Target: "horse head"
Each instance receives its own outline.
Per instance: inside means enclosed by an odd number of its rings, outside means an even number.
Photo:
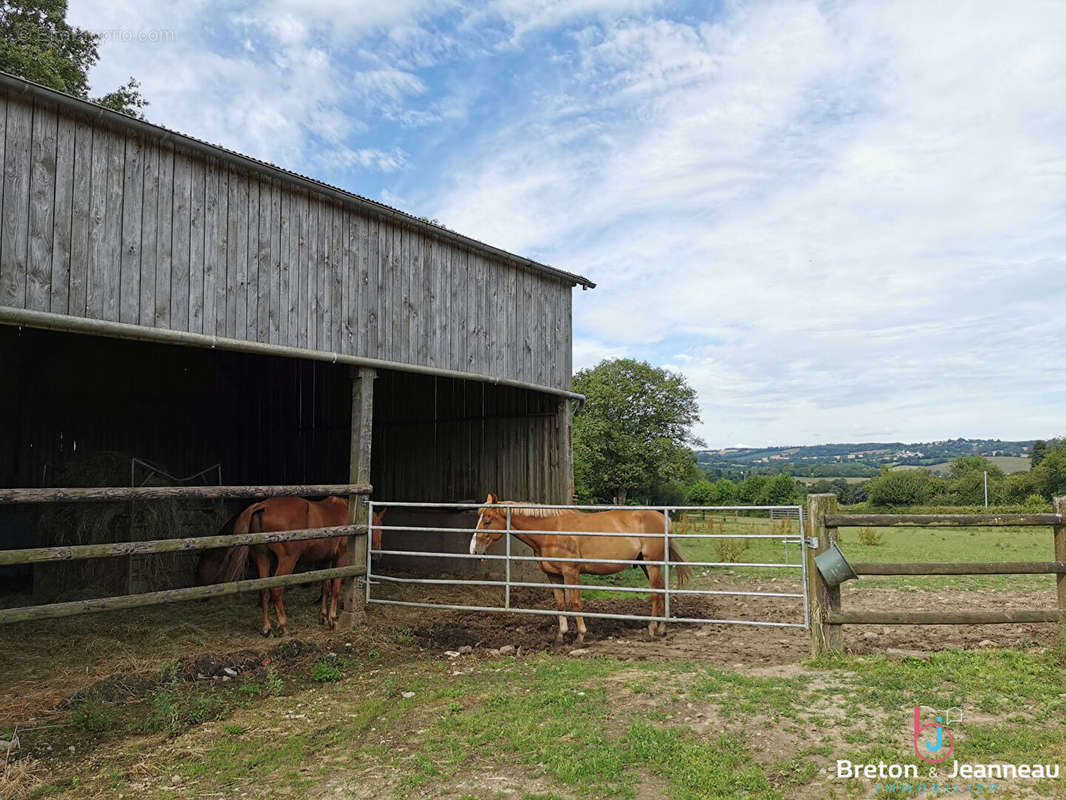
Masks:
[[[373,527],[371,534],[371,546],[373,550],[380,550],[382,546],[382,531],[375,527],[382,524],[387,508],[383,508],[373,513]]]
[[[469,551],[471,555],[484,554],[492,544],[499,540],[507,526],[506,515],[498,509],[499,501],[495,494],[489,493],[486,498],[485,505],[479,509],[479,514],[475,532],[471,538]]]

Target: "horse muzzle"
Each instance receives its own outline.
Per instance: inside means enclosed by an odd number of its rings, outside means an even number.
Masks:
[[[478,534],[473,534],[470,542],[469,551],[470,555],[482,555],[486,552],[488,548],[487,544],[484,544],[478,541]]]

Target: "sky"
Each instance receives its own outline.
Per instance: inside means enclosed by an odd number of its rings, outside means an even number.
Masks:
[[[636,357],[684,374],[698,393],[702,419],[695,432],[711,447],[810,444],[835,441],[920,441],[959,437],[1037,438],[1066,433],[1066,52],[1066,4],[1059,2],[657,2],[650,0],[487,0],[478,3],[411,0],[222,0],[70,0],[70,22],[104,34],[92,89],[100,95],[134,75],[141,81],[149,120],[343,187],[533,259],[590,277],[599,287],[574,293],[574,361],[578,369],[612,357]]]

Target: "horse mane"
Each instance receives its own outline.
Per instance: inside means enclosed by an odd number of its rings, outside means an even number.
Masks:
[[[515,508],[510,511],[512,516],[538,517],[540,518],[561,516],[568,510],[562,509],[535,506],[524,508]],[[515,506],[516,505],[531,505],[520,501],[498,501],[495,505]]]

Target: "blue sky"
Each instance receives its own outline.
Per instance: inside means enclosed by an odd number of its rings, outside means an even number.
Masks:
[[[773,2],[708,4],[615,0],[363,3],[340,0],[189,2],[71,0],[70,21],[106,33],[92,85],[100,93],[134,75],[141,80],[151,120],[342,186],[518,253],[590,276],[600,288],[575,294],[575,365],[588,367],[604,357],[629,355],[684,372],[700,394],[703,438],[713,446],[977,437],[1030,438],[1066,433],[1066,5],[1056,2],[946,4]]]

